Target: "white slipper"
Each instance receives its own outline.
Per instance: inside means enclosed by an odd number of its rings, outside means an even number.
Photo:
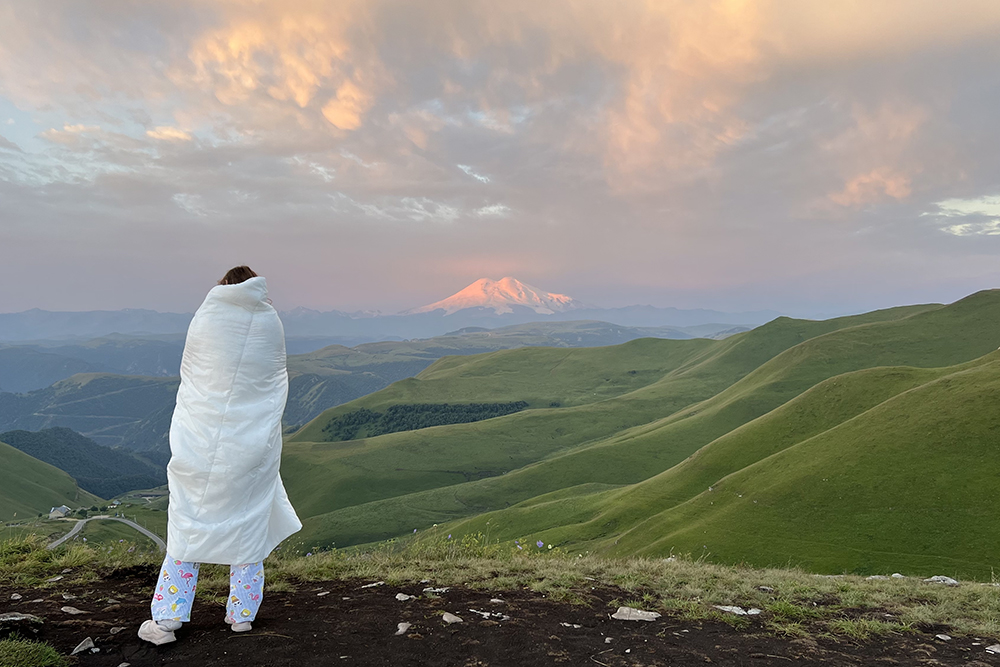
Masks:
[[[239,623],[233,623],[231,627],[233,632],[246,632],[251,630],[252,626],[250,622],[243,622]]]
[[[148,620],[143,622],[138,631],[138,637],[156,645],[161,645],[177,641],[173,631],[166,630],[153,620]]]
[[[170,619],[172,620],[157,620],[156,622],[160,627],[166,631],[170,632],[174,632],[182,627],[183,623],[180,621]]]

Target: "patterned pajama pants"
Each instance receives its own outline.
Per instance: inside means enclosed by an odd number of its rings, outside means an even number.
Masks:
[[[185,562],[174,559],[167,555],[163,563],[151,604],[152,619],[156,621],[169,620],[189,622],[191,610],[195,595],[200,564]],[[230,567],[230,591],[227,600],[226,619],[234,623],[250,622],[254,620],[261,604],[264,582],[264,575],[262,563],[250,563]]]

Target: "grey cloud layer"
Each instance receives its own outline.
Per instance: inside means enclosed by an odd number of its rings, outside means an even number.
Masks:
[[[271,276],[274,293],[288,306],[401,309],[436,300],[478,278],[508,275],[591,302],[776,309],[811,313],[858,309],[911,300],[948,299],[998,282],[1000,138],[993,119],[1000,100],[1000,8],[992,2],[887,2],[873,10],[834,3],[716,2],[391,3],[387,2],[45,3],[6,1],[0,3],[0,239],[6,251],[0,267],[1,312],[33,307],[190,309],[221,269],[246,260]]]

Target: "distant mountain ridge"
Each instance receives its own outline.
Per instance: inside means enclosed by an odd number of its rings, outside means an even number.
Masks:
[[[731,313],[701,309],[688,310],[638,305],[606,309],[590,306],[566,295],[546,292],[509,276],[497,281],[483,278],[445,299],[397,314],[384,314],[377,311],[319,311],[301,307],[280,312],[287,338],[324,338],[326,345],[336,343],[351,346],[369,342],[434,337],[467,327],[495,328],[537,322],[596,320],[627,327],[688,327],[715,324],[715,332],[738,326],[756,327],[781,315],[773,311]],[[144,309],[68,312],[33,309],[18,313],[0,313],[0,343],[93,339],[115,334],[148,336],[185,334],[193,314],[189,313],[162,313]],[[312,351],[299,348],[298,352]]]

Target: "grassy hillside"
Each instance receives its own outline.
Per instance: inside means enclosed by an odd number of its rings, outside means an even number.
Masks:
[[[482,529],[487,521],[500,538],[539,532],[544,539],[580,549],[604,549],[618,554],[692,551],[722,560],[769,564],[794,562],[822,571],[849,569],[862,572],[899,569],[906,565],[925,572],[937,568],[963,574],[988,575],[995,557],[990,537],[998,529],[989,518],[987,496],[995,492],[990,461],[1000,447],[1000,425],[987,405],[996,397],[997,354],[993,353],[951,369],[879,368],[836,376],[742,427],[731,430],[674,468],[630,487],[572,498],[540,497],[512,509],[479,517],[453,529],[460,531]],[[854,349],[882,351],[877,357],[931,364],[996,348],[998,318],[989,295],[979,295],[926,322],[916,318],[917,333],[905,337],[895,325],[868,335],[868,344]],[[809,368],[838,366],[825,352],[858,340],[858,330],[847,330],[827,340],[815,339],[762,369],[773,380],[802,377]],[[698,419],[696,415],[651,432],[647,437],[681,437],[683,421]],[[950,319],[956,330],[951,338],[939,327]],[[737,393],[731,402],[747,401]],[[889,337],[892,346],[877,344]],[[705,413],[717,417],[712,405]]]
[[[66,473],[48,464],[42,462],[0,441],[0,519],[10,520],[16,512],[19,518],[29,518],[43,512],[47,513],[52,507],[65,504],[73,508],[92,505],[102,501],[98,497],[79,489],[75,481]]]
[[[720,341],[637,341],[614,348],[572,351],[573,366],[555,366],[555,350],[520,350],[467,359],[445,358],[417,377],[324,414],[286,443],[283,471],[292,501],[307,519],[303,537],[310,543],[356,544],[381,539],[432,523],[502,508],[543,494],[582,485],[617,485],[635,483],[667,469],[729,429],[754,417],[745,404],[715,424],[713,415],[698,419],[699,404],[720,395],[780,353],[814,337],[879,321],[892,321],[938,310],[937,305],[893,310],[823,322],[800,321],[782,318],[753,331]],[[311,442],[322,438],[326,421],[361,407],[376,409],[397,403],[453,401],[464,400],[526,400],[533,405],[569,404],[558,408],[542,407],[476,424],[438,427],[348,443]],[[682,424],[676,440],[660,441],[647,434],[672,423]],[[716,412],[732,403],[724,396]],[[768,410],[751,402],[749,409]],[[638,366],[644,373],[628,374]]]
[[[22,431],[12,431],[0,434],[0,439],[35,458],[55,466],[73,476],[80,487],[100,497],[112,498],[128,491],[153,487],[166,482],[166,477],[161,468],[125,450],[104,447],[70,429],[62,428],[50,428],[36,432]]]
[[[705,548],[721,559],[761,563],[791,562],[820,570],[884,571],[898,569],[988,577],[1000,562],[995,537],[1000,526],[993,510],[1000,470],[1000,413],[995,409],[1000,390],[1000,355],[994,353],[981,363],[956,369],[890,398],[855,417],[734,472],[690,500],[650,518],[621,537],[613,551],[650,553]]]

